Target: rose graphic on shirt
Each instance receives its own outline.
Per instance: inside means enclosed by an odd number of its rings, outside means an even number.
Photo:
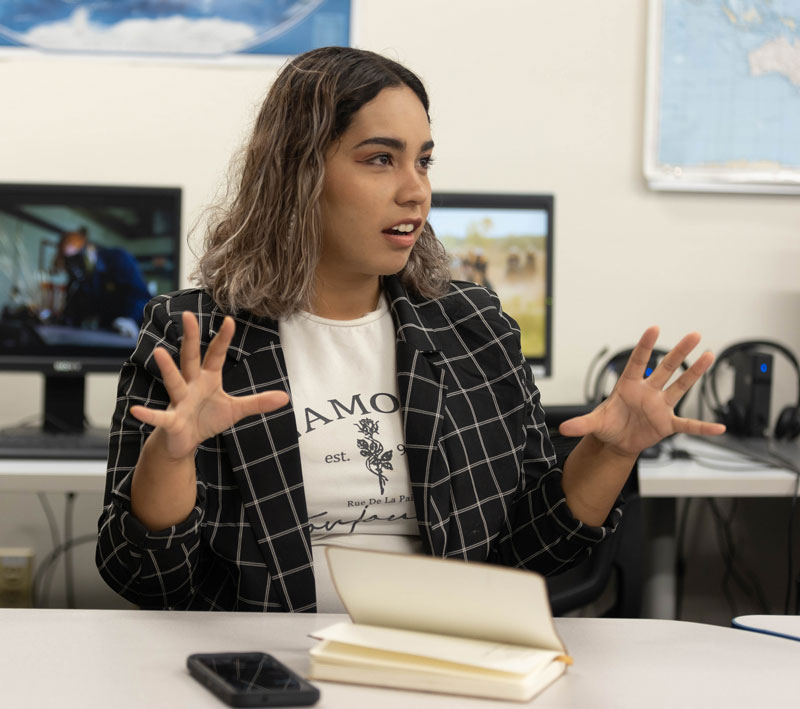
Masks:
[[[375,439],[379,428],[378,422],[365,417],[355,424],[358,430],[365,438],[356,439],[361,455],[366,458],[366,466],[369,471],[378,477],[380,488],[380,493],[383,494],[388,478],[383,474],[383,470],[393,470],[391,462],[393,450],[385,451],[383,445]]]

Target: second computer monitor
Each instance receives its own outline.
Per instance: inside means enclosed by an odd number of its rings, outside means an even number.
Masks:
[[[429,220],[436,234],[449,253],[452,278],[482,284],[498,293],[505,311],[520,325],[522,352],[538,375],[551,374],[552,352],[553,195],[535,194],[434,193]]]

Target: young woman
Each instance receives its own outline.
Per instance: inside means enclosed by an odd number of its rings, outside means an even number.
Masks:
[[[673,383],[667,381],[700,340],[697,334],[687,335],[646,380],[642,376],[657,336],[656,327],[645,331],[612,395],[591,414],[563,423],[563,434],[584,437],[560,471],[556,466],[537,391],[520,350],[519,331],[493,293],[475,284],[449,281],[446,255],[426,220],[432,195],[428,176],[433,150],[426,93],[417,76],[398,64],[373,53],[347,48],[322,48],[297,57],[280,72],[263,105],[245,155],[237,192],[211,225],[198,270],[200,287],[156,298],[148,304],[137,347],[122,371],[112,430],[105,504],[99,524],[98,568],[111,587],[141,607],[269,611],[338,610],[321,550],[329,543],[498,563],[552,573],[567,568],[612,531],[621,512],[613,506],[639,452],[672,432],[720,433],[721,425],[677,418],[672,408],[712,362],[707,352]]]

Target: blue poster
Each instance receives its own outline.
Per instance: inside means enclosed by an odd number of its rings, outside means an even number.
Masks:
[[[113,0],[7,0],[0,3],[0,47],[32,49],[47,52],[143,55],[147,56],[220,57],[251,55],[295,55],[317,47],[333,45],[347,46],[350,42],[350,0]]]

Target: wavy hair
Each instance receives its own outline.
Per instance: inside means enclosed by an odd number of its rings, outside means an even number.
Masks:
[[[276,319],[311,308],[315,271],[321,254],[322,224],[319,203],[324,181],[324,165],[327,148],[346,131],[357,111],[385,88],[407,86],[416,94],[428,115],[429,101],[424,86],[416,75],[398,63],[373,52],[344,47],[325,47],[297,56],[281,70],[262,105],[251,136],[236,164],[238,187],[231,197],[231,182],[223,200],[210,208],[209,225],[205,234],[204,249],[192,278],[210,291],[217,304],[231,312],[245,311]],[[437,297],[445,293],[450,277],[446,252],[427,222],[405,266],[398,275],[406,288],[425,297]]]

